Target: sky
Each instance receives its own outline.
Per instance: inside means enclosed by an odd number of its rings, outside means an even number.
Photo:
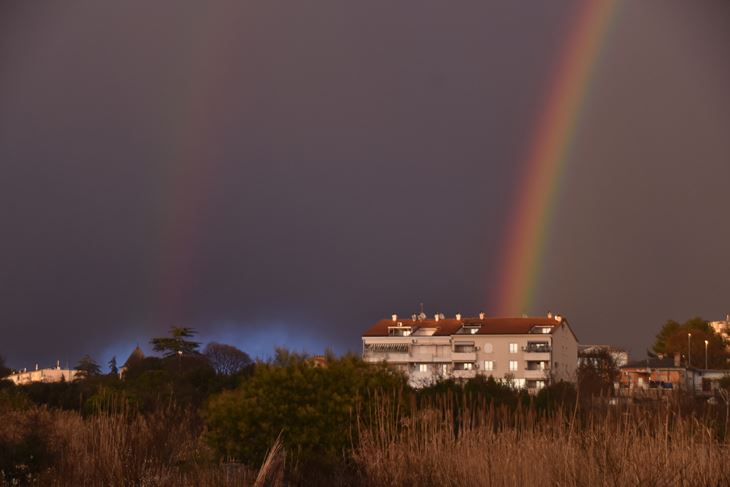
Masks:
[[[0,351],[14,367],[74,363],[87,352],[104,364],[113,355],[123,360],[137,343],[149,351],[148,341],[176,325],[195,327],[202,341],[225,341],[263,358],[279,345],[310,353],[360,351],[360,334],[375,321],[394,312],[409,316],[422,302],[427,313],[476,315],[496,308],[501,251],[534,126],[579,2],[444,2],[440,1],[202,2],[177,0],[154,2],[2,2],[0,11]],[[600,51],[561,179],[531,308],[515,312],[541,315],[551,310],[567,317],[581,342],[617,344],[640,358],[666,319],[720,319],[730,312],[730,95],[730,5],[725,0],[620,2]]]

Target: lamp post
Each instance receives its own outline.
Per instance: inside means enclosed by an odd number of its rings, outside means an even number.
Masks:
[[[691,367],[691,333],[688,333],[688,367]]]
[[[709,342],[706,338],[704,341],[705,349],[705,370],[709,369],[708,368],[708,346]]]

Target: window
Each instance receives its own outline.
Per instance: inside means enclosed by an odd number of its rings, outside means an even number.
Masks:
[[[484,362],[484,370],[486,371],[490,371],[494,370],[494,361],[490,360],[488,360]]]
[[[512,371],[517,371],[518,369],[518,361],[514,360],[510,360],[512,361],[509,361],[509,370]]]
[[[448,365],[446,364],[441,364],[440,367],[441,373],[445,375],[446,374],[448,373]]]
[[[428,364],[427,364],[421,363],[423,364],[419,364],[419,372],[428,372]]]
[[[509,346],[509,353],[518,353],[518,344],[516,343],[510,343]]]
[[[515,378],[517,379],[513,379],[513,387],[517,389],[521,389],[525,388],[526,382],[525,384],[525,379],[519,378]]]
[[[390,327],[388,328],[388,332],[389,336],[410,336],[411,332],[411,328],[409,327],[399,326],[397,327]]]
[[[461,363],[455,363],[454,366],[454,370],[473,370],[475,364],[468,362],[463,363],[459,362]]]
[[[475,348],[474,343],[455,343],[454,346],[454,352],[463,353],[471,353],[475,351]]]

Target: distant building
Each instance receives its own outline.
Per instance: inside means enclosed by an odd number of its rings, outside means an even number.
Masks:
[[[138,363],[145,359],[145,355],[139,346],[137,345],[131,353],[125,362],[119,370],[119,379],[123,378],[126,372],[132,364]]]
[[[73,381],[79,373],[79,371],[68,369],[61,369],[59,361],[55,368],[49,368],[39,369],[37,364],[35,370],[28,371],[25,369],[22,371],[15,372],[2,379],[11,381],[18,385],[22,385],[39,382],[44,383],[50,383],[66,381]]]
[[[629,359],[627,351],[625,350],[608,345],[578,345],[578,359],[579,365],[587,359],[590,359],[592,355],[603,351],[608,352],[613,359],[617,367],[620,367],[627,364]]]
[[[694,391],[696,369],[689,367],[682,363],[678,353],[673,357],[650,357],[646,359],[630,362],[620,368],[620,388],[632,392],[652,389],[665,390],[677,390]]]
[[[725,320],[715,321],[709,322],[710,327],[714,330],[714,332],[720,335],[726,343],[726,347],[730,348],[730,315],[727,315]]]
[[[403,320],[393,313],[390,320],[380,320],[363,334],[363,359],[368,362],[385,362],[405,372],[412,386],[424,386],[440,378],[472,378],[478,375],[492,376],[498,380],[507,382],[516,387],[535,391],[554,381],[574,381],[577,367],[577,340],[566,319],[559,316],[510,318],[487,318],[483,312],[477,317],[464,317],[460,314],[448,319],[439,313],[430,320],[422,313]]]

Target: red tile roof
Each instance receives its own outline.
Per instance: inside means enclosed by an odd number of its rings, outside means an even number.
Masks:
[[[433,336],[447,336],[454,335],[464,325],[482,325],[476,335],[507,334],[527,334],[534,326],[551,326],[555,328],[559,327],[561,323],[552,318],[542,317],[495,318],[489,317],[484,319],[474,318],[465,318],[461,320],[451,319],[441,319],[437,321],[433,319],[418,320],[406,319],[399,319],[395,322],[389,319],[384,319],[377,322],[362,335],[366,337],[388,336],[388,328],[396,326],[399,321],[405,327],[411,327],[414,331],[420,328],[437,328]]]

